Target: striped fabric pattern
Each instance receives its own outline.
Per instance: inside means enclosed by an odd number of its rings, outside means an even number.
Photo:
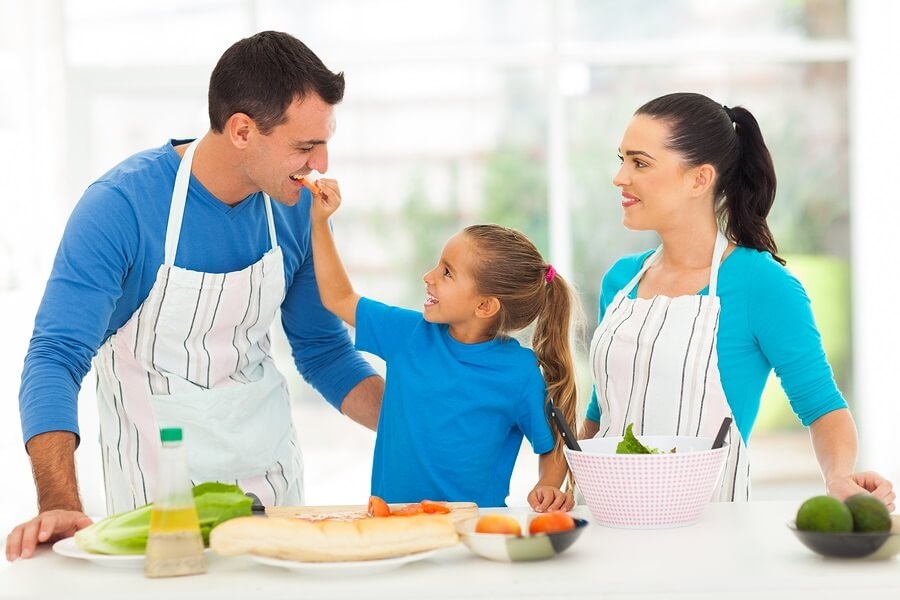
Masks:
[[[715,349],[721,303],[716,293],[716,277],[722,254],[727,244],[721,232],[718,237],[712,265],[709,295],[642,298],[627,297],[659,254],[659,250],[650,257],[635,278],[617,294],[596,330],[591,344],[590,359],[601,415],[599,437],[622,436],[629,423],[634,423],[634,433],[641,435],[673,435],[714,437],[724,418],[732,415],[720,381]],[[747,452],[736,426],[732,421],[729,438],[730,444],[722,485],[715,495],[719,500],[740,501],[749,499],[749,462]]]
[[[204,273],[173,266],[179,231],[171,222],[179,221],[186,194],[187,177],[177,177],[168,231],[177,238],[167,240],[167,262],[160,266],[155,283],[147,298],[126,324],[106,340],[95,358],[101,443],[108,514],[115,514],[153,501],[160,443],[160,426],[181,426],[184,430],[190,471],[195,483],[214,480],[238,483],[244,490],[255,492],[266,505],[299,504],[302,499],[302,459],[294,434],[287,384],[270,357],[270,327],[285,295],[284,259],[274,234],[270,198],[264,198],[273,248],[254,264],[232,273]],[[178,171],[190,170],[192,149],[187,152]]]

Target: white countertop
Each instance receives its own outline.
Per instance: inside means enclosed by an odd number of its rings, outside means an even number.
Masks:
[[[383,573],[354,576],[315,576],[255,563],[246,557],[228,558],[211,555],[206,575],[154,580],[145,578],[141,569],[119,569],[95,565],[86,561],[60,556],[44,546],[34,558],[0,566],[0,598],[80,598],[117,597],[166,599],[176,597],[207,598],[319,598],[338,599],[505,598],[620,598],[624,599],[787,598],[794,600],[835,598],[900,597],[900,559],[881,561],[821,559],[799,543],[785,524],[795,516],[796,502],[756,502],[748,504],[711,504],[697,524],[677,529],[635,530],[607,528],[592,523],[570,549],[554,559],[536,562],[508,563],[493,562],[471,554],[463,545],[444,550],[427,559]],[[578,507],[575,514],[592,520],[584,507]]]

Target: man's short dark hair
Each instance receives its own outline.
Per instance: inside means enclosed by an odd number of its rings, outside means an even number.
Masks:
[[[311,93],[317,95],[328,104],[334,105],[342,101],[344,90],[343,72],[333,73],[323,63],[305,44],[290,34],[273,31],[264,31],[236,42],[220,58],[211,75],[208,96],[210,124],[212,131],[222,132],[228,119],[235,113],[244,113],[252,118],[263,135],[286,120],[285,112],[294,100],[306,98]]]

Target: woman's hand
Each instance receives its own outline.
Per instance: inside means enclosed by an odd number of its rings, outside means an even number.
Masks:
[[[546,485],[537,485],[529,494],[527,499],[532,508],[535,512],[568,511],[574,507],[574,497],[572,492],[564,493],[557,487]]]
[[[826,489],[828,494],[840,500],[844,500],[852,495],[868,492],[885,504],[889,512],[894,512],[896,496],[893,490],[892,483],[876,472],[868,471],[851,474],[843,477],[837,477],[826,481]]]
[[[820,417],[810,425],[810,432],[814,450],[824,476],[827,494],[841,500],[858,493],[868,492],[885,503],[889,511],[893,511],[895,507],[895,496],[891,482],[875,472],[854,472],[857,453],[857,433],[851,414],[847,408],[832,411]]]

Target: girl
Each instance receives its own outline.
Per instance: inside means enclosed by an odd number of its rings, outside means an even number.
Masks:
[[[386,387],[377,429],[372,478],[372,493],[390,502],[415,502],[424,498],[475,502],[481,506],[504,506],[513,467],[524,435],[539,456],[539,480],[526,499],[535,511],[570,509],[574,499],[559,489],[567,473],[561,438],[553,436],[544,411],[549,398],[554,402],[572,427],[575,419],[576,390],[569,332],[573,301],[570,287],[522,233],[495,225],[475,225],[455,234],[446,244],[436,267],[424,275],[426,294],[423,313],[385,305],[355,293],[335,247],[328,220],[342,202],[339,187],[334,179],[320,179],[311,204],[312,242],[316,278],[324,306],[356,329],[356,347],[384,358],[387,368]],[[533,350],[522,347],[508,335],[534,323]]]
[[[775,198],[776,178],[772,160],[755,117],[744,107],[729,108],[697,93],[674,93],[652,100],[637,110],[622,139],[619,151],[622,164],[612,183],[620,189],[624,223],[630,229],[655,231],[662,241],[658,249],[622,258],[603,277],[600,301],[600,320],[589,352],[595,390],[581,437],[621,435],[631,421],[637,434],[714,436],[725,415],[733,417],[728,460],[719,495],[720,500],[740,501],[749,499],[749,459],[746,446],[769,372],[774,368],[795,412],[809,429],[828,493],[841,499],[868,490],[893,509],[894,495],[891,484],[875,472],[855,472],[857,434],[850,412],[832,377],[806,293],[797,279],[785,268],[766,220]]]

